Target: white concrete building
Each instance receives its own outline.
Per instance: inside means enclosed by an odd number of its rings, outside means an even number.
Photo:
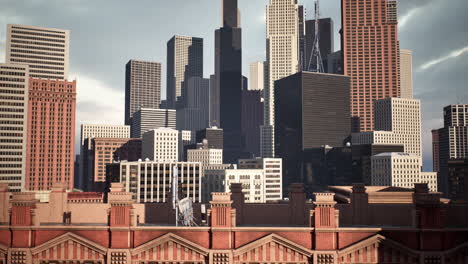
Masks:
[[[262,128],[261,150],[262,157],[274,157],[274,133],[273,129],[275,116],[274,111],[274,83],[275,81],[299,72],[302,68],[303,60],[301,53],[304,53],[304,37],[305,33],[304,20],[304,11],[303,6],[299,5],[297,0],[270,0],[266,10],[266,24],[267,64],[268,80],[264,80],[269,83],[266,84],[264,94],[265,98],[264,125]]]
[[[260,169],[264,170],[265,182],[265,200],[268,201],[282,200],[283,196],[282,195],[282,158],[258,158],[254,159],[239,159],[239,169]]]
[[[142,156],[141,156],[143,160],[149,159],[151,161],[170,162],[174,162],[178,161],[178,153],[179,131],[173,129],[167,128],[160,128],[158,129],[154,129],[147,132],[143,134],[142,149]]]
[[[400,84],[401,96],[399,97],[403,98],[412,99],[413,97],[413,73],[412,54],[412,50],[400,49],[400,78],[401,86]]]
[[[270,158],[267,159],[249,159],[239,160],[239,170],[235,166],[225,169],[216,169],[211,168],[204,171],[204,176],[202,181],[203,185],[203,201],[209,201],[211,192],[230,192],[230,183],[242,183],[243,191],[245,195],[245,201],[251,203],[264,203],[270,201],[282,200],[282,160]]]
[[[370,132],[354,133],[352,136],[352,142],[354,145],[373,144],[395,144],[404,145],[406,153],[414,154],[418,156],[422,156],[421,137],[421,111],[420,100],[399,98],[386,98],[388,99],[376,100],[374,108],[375,131]]]
[[[265,82],[264,77],[265,79],[264,63],[262,62],[252,62],[250,65],[250,71],[249,86],[249,90],[263,90]]]
[[[29,76],[33,78],[49,79],[64,80],[68,79],[69,65],[69,55],[70,31],[68,30],[30,26],[9,24],[7,28],[6,55],[6,63],[17,64],[22,64],[29,65]]]
[[[199,149],[191,149],[187,150],[187,161],[190,162],[198,162],[202,163],[203,168],[204,168],[209,165],[223,164],[223,151],[224,150],[220,149],[219,149],[197,148]]]
[[[371,158],[372,176],[371,182],[373,186],[391,186],[407,188],[414,188],[414,184],[421,183],[428,183],[430,190],[434,192],[437,191],[437,175],[434,173],[424,173],[421,171],[422,165],[422,157],[417,155],[406,153],[382,153],[377,155],[376,155]]]
[[[119,166],[119,175],[120,181],[124,186],[126,192],[131,192],[137,203],[144,203],[148,202],[155,203],[163,203],[167,201],[168,195],[172,189],[173,170],[176,166],[178,170],[179,189],[183,195],[178,198],[190,197],[192,201],[197,203],[201,201],[201,163],[193,162],[168,162],[146,161],[138,161],[136,162],[122,162],[114,166]]]
[[[87,138],[130,138],[130,126],[124,125],[119,125],[97,124],[81,124],[81,137],[80,139],[82,146]]]
[[[209,197],[212,192],[230,192],[230,183],[241,183],[244,195],[245,195],[245,202],[250,203],[266,203],[265,194],[265,179],[263,170],[255,169],[227,169],[225,170],[206,170],[202,183],[203,197],[204,197],[203,201],[209,201]]]
[[[27,131],[28,112],[29,74],[28,65],[0,64],[0,99],[2,103],[0,110],[0,122],[2,125],[0,128],[0,141],[2,144],[0,154],[0,183],[8,184],[9,189],[13,192],[25,191],[26,163]]]

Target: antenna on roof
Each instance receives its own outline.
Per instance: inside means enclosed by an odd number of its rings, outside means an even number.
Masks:
[[[320,46],[319,44],[320,40],[319,23],[320,17],[319,0],[315,0],[315,31],[314,42],[312,48],[311,55],[309,61],[308,68],[307,66],[308,71],[313,72],[323,73],[324,71],[324,67],[320,50]]]

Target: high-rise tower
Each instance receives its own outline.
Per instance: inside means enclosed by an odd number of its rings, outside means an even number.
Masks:
[[[373,101],[391,97],[400,97],[400,68],[397,11],[397,0],[365,0],[361,1],[349,0],[342,0],[342,46],[344,70],[344,74],[351,77],[351,104],[352,126],[353,132],[373,131],[374,127]]]
[[[242,73],[242,51],[241,30],[239,20],[239,12],[237,6],[237,0],[223,0],[223,26],[215,32],[215,79],[216,83],[215,87],[219,90],[219,107],[220,125],[224,132],[224,156],[225,162],[230,163],[236,162],[237,159],[241,157],[242,145],[241,118],[241,94],[243,78]]]
[[[135,60],[130,60],[126,66],[125,100],[125,125],[131,125],[131,119],[136,111],[143,108],[159,109],[161,101],[160,99],[161,87],[161,64],[156,62],[141,61]]]
[[[192,37],[176,35],[168,41],[167,46],[167,99],[171,108],[174,108],[177,104],[182,107],[185,106],[186,88],[186,81],[192,77],[198,77],[203,78],[203,39]]]
[[[29,73],[30,77],[35,78],[63,80],[68,78],[69,64],[69,47],[70,31],[61,29],[45,28],[32,26],[18,25],[7,25],[6,60],[7,63],[18,64],[24,64],[29,65]]]
[[[274,157],[274,122],[275,118],[274,109],[275,94],[274,89],[274,82],[278,80],[296,73],[302,70],[304,63],[305,54],[304,10],[297,0],[270,0],[266,10],[266,25],[267,37],[266,41],[267,47],[267,62],[268,82],[265,86],[264,99],[265,97],[264,125],[261,130],[261,153],[263,157]]]

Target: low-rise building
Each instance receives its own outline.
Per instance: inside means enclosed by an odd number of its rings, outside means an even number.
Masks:
[[[414,188],[414,185],[420,183],[427,183],[431,191],[436,192],[437,190],[437,173],[425,173],[421,171],[422,165],[422,159],[420,156],[413,154],[392,152],[394,153],[382,153],[372,157],[372,177],[371,181],[373,186],[390,186],[408,188]]]
[[[174,162],[152,161],[138,161],[134,162],[123,162],[113,165],[118,167],[112,172],[119,175],[112,175],[111,177],[123,184],[125,191],[132,193],[133,198],[139,203],[162,203],[166,202],[172,190],[172,181],[175,167],[178,171],[178,181],[180,198],[190,197],[194,203],[201,202],[201,178],[202,172],[201,163],[197,162]]]

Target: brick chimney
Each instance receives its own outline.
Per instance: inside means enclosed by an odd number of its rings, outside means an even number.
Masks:
[[[290,219],[290,224],[295,225],[303,226],[307,226],[308,220],[306,209],[306,195],[304,189],[304,184],[300,183],[292,183],[289,187],[289,202],[290,208],[289,206],[290,213],[289,211]]]
[[[364,184],[359,183],[357,184],[353,184],[352,192],[350,196],[351,200],[352,216],[352,225],[369,225],[369,198],[366,192],[366,188]]]
[[[211,245],[213,249],[229,249],[233,247],[233,242],[232,227],[236,227],[236,211],[232,207],[231,193],[212,193],[212,201],[210,202],[211,206],[209,213],[211,219],[210,223],[211,227],[212,239],[212,245]]]
[[[339,227],[338,218],[338,210],[335,209],[336,202],[334,200],[334,193],[315,193],[315,203],[314,201],[315,208],[314,212],[315,220],[315,228],[335,228]]]
[[[232,206],[235,210],[236,214],[236,223],[234,224],[238,225],[242,224],[244,215],[243,214],[243,209],[245,198],[244,194],[242,191],[242,184],[240,183],[231,183],[230,186],[231,194],[231,198],[233,202]]]
[[[443,220],[443,213],[442,204],[440,201],[441,197],[441,193],[430,193],[429,188],[427,183],[422,184],[415,184],[413,199],[415,206],[415,218],[414,223],[415,227],[420,228],[443,228],[444,225]]]
[[[119,249],[132,247],[130,236],[130,227],[136,225],[136,220],[134,214],[132,194],[125,192],[122,183],[112,183],[108,197],[108,204],[110,205],[109,214],[109,223],[111,234],[111,248],[119,248]]]

